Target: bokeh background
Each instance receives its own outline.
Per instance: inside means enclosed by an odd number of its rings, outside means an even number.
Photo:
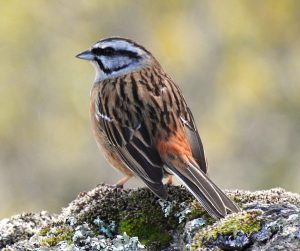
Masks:
[[[25,211],[38,211],[45,209],[56,213],[81,191],[88,190],[103,182],[112,184],[122,176],[109,167],[98,151],[91,132],[88,113],[89,93],[94,76],[94,69],[88,64],[75,58],[76,54],[102,38],[110,36],[122,36],[134,39],[150,50],[181,87],[196,119],[206,150],[211,176],[221,188],[235,188],[255,190],[280,186],[294,192],[299,192],[300,184],[300,1],[294,0],[261,1],[257,0],[245,1],[153,1],[114,1],[100,0],[56,1],[39,0],[23,1],[12,0],[0,2],[0,218]],[[133,179],[127,186],[143,185]]]

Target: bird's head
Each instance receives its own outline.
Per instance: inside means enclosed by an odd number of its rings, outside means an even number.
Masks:
[[[80,53],[75,57],[82,59],[90,61],[93,65],[96,71],[96,81],[101,81],[105,79],[113,78],[119,76],[124,75],[132,71],[138,70],[148,66],[152,63],[154,59],[150,52],[140,45],[128,39],[117,37],[113,37],[104,39],[96,43],[89,49]]]

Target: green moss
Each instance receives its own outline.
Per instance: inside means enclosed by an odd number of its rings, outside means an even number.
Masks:
[[[224,235],[225,235],[233,233],[235,237],[238,232],[242,232],[246,234],[251,234],[251,233],[259,231],[261,227],[261,223],[259,219],[256,217],[259,215],[258,211],[253,211],[251,212],[245,212],[245,213],[233,216],[226,219],[217,227],[213,234],[213,237],[216,238],[218,232]]]
[[[215,223],[216,220],[210,216],[200,204],[196,201],[194,201],[191,206],[191,212],[188,216],[188,220],[192,220],[198,218],[202,218],[206,221],[206,225],[210,225],[214,223]]]
[[[258,232],[261,228],[261,220],[258,216],[262,213],[259,211],[247,211],[249,212],[244,212],[237,214],[231,215],[213,225],[200,230],[200,231],[194,238],[196,244],[192,247],[197,247],[202,246],[202,244],[212,239],[215,240],[219,234],[224,236],[233,234],[234,238],[239,232],[250,235],[253,233]]]
[[[54,228],[46,227],[40,230],[40,235],[45,237],[40,243],[41,246],[54,246],[60,242],[62,241],[66,241],[69,244],[73,243],[72,242],[72,238],[74,233],[68,228],[66,227],[60,227]]]
[[[164,217],[161,207],[157,202],[156,198],[140,192],[138,193],[133,193],[131,194],[127,208],[122,214],[119,224],[118,232],[122,235],[125,231],[129,236],[137,236],[140,242],[145,245],[157,249],[161,247],[167,246],[171,239],[171,237],[168,231],[170,228],[170,224],[168,223],[168,219]],[[148,193],[147,189],[144,193]]]
[[[150,221],[148,217],[139,217],[141,218],[126,219],[121,221],[120,224],[119,229],[120,233],[126,232],[129,236],[138,236],[141,243],[145,245],[153,244],[154,243],[158,244],[158,246],[163,246],[167,244],[170,240],[170,237],[168,233],[163,230],[161,225],[159,222],[155,223]]]
[[[51,227],[49,226],[47,226],[43,228],[39,231],[39,235],[42,236],[46,236],[49,231],[50,231]]]

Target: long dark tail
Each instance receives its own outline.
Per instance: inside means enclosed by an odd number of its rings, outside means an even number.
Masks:
[[[176,176],[177,176],[201,204],[204,208],[213,218],[218,219],[225,217],[229,213],[235,213],[240,211],[239,207],[234,204],[206,175],[197,167],[191,164],[185,168],[180,170],[176,168],[168,166],[168,170],[172,172]]]

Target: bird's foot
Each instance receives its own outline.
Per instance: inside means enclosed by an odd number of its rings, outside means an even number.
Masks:
[[[166,180],[166,183],[164,183],[168,186],[171,186],[173,183],[173,176],[171,175],[169,175]]]
[[[124,188],[124,184],[133,176],[125,176],[122,178],[114,185],[115,187],[123,189]]]

